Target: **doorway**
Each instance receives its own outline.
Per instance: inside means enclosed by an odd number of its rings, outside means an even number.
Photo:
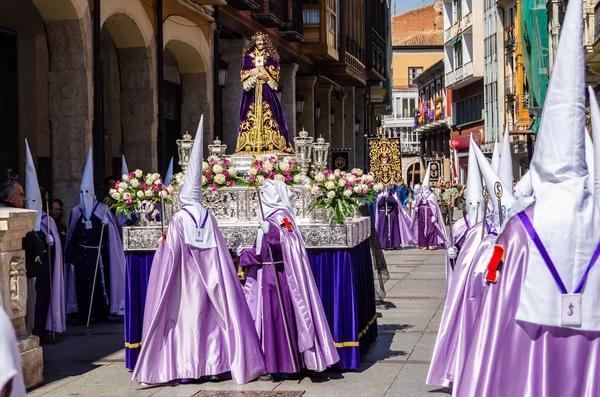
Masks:
[[[19,162],[19,133],[18,84],[17,61],[17,33],[0,27],[0,88],[0,120],[2,120],[1,136],[2,144],[0,150],[0,180],[3,181],[9,178],[18,178]]]

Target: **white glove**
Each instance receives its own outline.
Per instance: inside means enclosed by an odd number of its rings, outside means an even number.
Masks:
[[[270,223],[268,221],[264,221],[260,223],[260,228],[266,236],[268,234],[270,226]]]
[[[241,255],[244,250],[244,248],[240,246],[239,246],[234,249],[237,256],[240,257],[241,257]]]
[[[454,246],[452,246],[448,248],[447,252],[450,259],[456,259],[458,254],[458,249]]]
[[[436,223],[437,222],[437,218],[436,216],[432,216],[431,219],[432,223]]]
[[[53,246],[54,244],[54,239],[52,235],[48,234],[46,236],[46,244],[49,246]]]
[[[105,217],[102,218],[102,223],[103,225],[107,225],[109,221],[108,219],[109,218],[105,216]]]

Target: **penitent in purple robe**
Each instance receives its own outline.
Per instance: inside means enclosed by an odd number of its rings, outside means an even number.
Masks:
[[[551,397],[556,396],[598,396],[600,387],[600,332],[587,331],[558,327],[545,326],[517,321],[516,316],[522,288],[526,275],[530,249],[536,249],[517,215],[509,220],[504,231],[496,243],[505,248],[504,263],[497,283],[487,285],[473,332],[473,338],[468,349],[463,366],[456,375],[453,392],[453,396],[484,396],[488,397],[517,396]],[[535,203],[524,212],[533,220]]]
[[[159,384],[178,379],[194,379],[230,372],[234,383],[244,384],[265,373],[265,369],[262,352],[235,268],[225,242],[218,228],[216,220],[211,215],[216,244],[215,248],[202,249],[187,244],[185,239],[184,220],[188,215],[182,210],[175,214],[171,220],[165,243],[159,245],[154,258],[148,284],[148,291],[145,306],[141,350],[132,377],[140,383]]]
[[[418,244],[419,248],[432,247],[436,247],[440,245],[445,247],[447,239],[445,227],[440,209],[439,208],[436,197],[431,191],[427,191],[418,195],[415,201],[416,203],[412,218],[412,228]],[[432,217],[435,217],[435,222],[433,222]]]
[[[256,50],[245,54],[241,72],[241,81],[244,88],[241,101],[239,119],[239,125],[237,134],[236,153],[242,154],[269,153],[282,153],[291,154],[295,153],[288,139],[288,130],[283,109],[277,94],[280,75],[280,64],[266,50],[261,53]],[[250,76],[250,71],[259,66],[261,58],[264,63],[264,69],[269,79],[261,84],[256,76]],[[257,115],[260,111],[262,119],[261,129],[260,150],[257,146],[256,137]],[[258,110],[256,87],[258,83],[263,87],[259,92],[261,96],[258,100],[262,102],[262,106]]]
[[[301,236],[297,230],[292,217],[285,209],[278,209],[267,218],[270,224],[269,232],[265,241],[271,245],[275,262],[283,261],[282,265],[275,265],[281,289],[285,314],[292,333],[291,338],[294,360],[301,356],[303,366],[308,369],[321,372],[339,361],[339,356],[335,347],[329,326]],[[255,322],[256,329],[261,339],[269,373],[284,372],[291,372],[292,362],[286,337],[275,285],[274,270],[268,252],[267,244],[263,242],[260,255],[254,254],[255,250],[245,250],[242,255],[241,266],[251,266],[245,286],[246,298]],[[291,231],[281,226],[286,217],[292,226]]]
[[[382,249],[394,249],[403,248],[416,242],[410,227],[411,221],[398,197],[391,194],[386,197],[380,196],[377,201],[377,212],[375,220],[375,226]]]

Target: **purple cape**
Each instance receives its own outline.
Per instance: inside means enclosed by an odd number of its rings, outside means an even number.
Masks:
[[[411,220],[400,200],[394,195],[389,195],[387,198],[382,196],[377,199],[376,206],[377,212],[375,218],[375,226],[382,248],[403,248],[416,242],[411,229]],[[389,215],[390,230],[389,233],[390,237],[388,240],[388,229],[385,211],[385,201],[395,203],[393,211]]]
[[[54,219],[47,217],[46,213],[42,213],[41,230],[43,233],[48,234],[48,222],[50,229],[50,234],[54,240],[54,250],[52,280],[52,296],[51,307],[48,308],[48,313],[45,327],[47,331],[52,331],[52,311],[54,314],[54,331],[61,333],[66,331],[65,314],[65,293],[63,273],[63,249],[60,238]]]
[[[105,228],[105,233],[108,233],[108,249],[110,265],[110,279],[111,284],[110,291],[110,313],[120,315],[124,315],[125,301],[125,296],[124,292],[125,284],[125,258],[120,235],[113,214],[107,209],[103,203],[98,203],[94,202],[95,210],[92,215],[102,220],[105,213],[108,219],[108,223]],[[65,273],[67,297],[67,313],[78,312],[77,304],[73,264],[65,264]],[[68,245],[73,236],[73,232],[82,215],[79,206],[72,209],[67,235],[66,244]]]
[[[489,285],[486,289],[473,332],[473,338],[467,351],[463,367],[456,373],[453,396],[532,396],[539,397],[562,396],[597,396],[600,388],[600,332],[582,331],[565,328],[543,326],[517,321],[515,319],[528,264],[530,242],[529,237],[518,217],[514,217],[508,221],[504,231],[497,241],[505,250],[503,267],[497,283]],[[524,210],[532,220],[535,204]]]
[[[233,381],[238,384],[246,383],[265,373],[265,367],[262,352],[235,268],[225,242],[217,226],[217,222],[211,214],[217,247],[206,249],[196,248],[185,243],[183,217],[188,215],[181,210],[171,218],[166,241],[157,248],[148,283],[148,292],[145,304],[141,350],[132,378],[142,383],[157,384],[177,379],[198,379],[203,376],[216,375],[231,371]]]
[[[411,222],[411,227],[413,234],[417,239],[419,248],[431,246],[436,246],[441,245],[446,248],[447,240],[446,231],[442,215],[435,195],[430,191],[426,193],[421,193],[417,196]],[[436,217],[436,222],[432,223],[432,216]]]
[[[262,84],[262,113],[263,123],[262,128],[261,153],[282,153],[295,154],[288,138],[288,130],[283,109],[277,94],[277,87],[279,83],[280,71],[280,64],[270,56],[266,56],[264,62],[264,68],[270,80]],[[244,89],[242,95],[237,136],[236,153],[256,153],[256,149],[251,144],[256,138],[256,91],[255,87],[256,78],[251,77],[249,73],[251,69],[255,68],[253,54],[247,53],[244,57],[241,73],[242,85],[253,86],[248,90]]]

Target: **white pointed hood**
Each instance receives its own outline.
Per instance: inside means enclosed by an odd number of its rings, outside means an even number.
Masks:
[[[127,165],[124,155],[122,155],[122,162],[121,173],[122,175],[129,174],[128,166]]]
[[[509,131],[508,124],[506,127],[502,144],[502,154],[501,152],[499,167],[497,172],[500,179],[505,186],[512,192],[513,180],[513,167]]]
[[[593,191],[596,203],[600,209],[600,129],[600,107],[597,100],[597,97],[593,89],[590,86],[589,91],[591,120],[592,124],[593,146],[593,151],[592,158],[593,156],[592,167],[588,161],[588,170],[590,177],[589,190]],[[593,189],[592,184],[591,180],[593,180]]]
[[[183,218],[185,240],[187,244],[201,249],[214,248],[217,246],[216,242],[212,217],[202,205],[202,163],[203,141],[203,116],[201,116],[195,138],[186,173],[184,177],[183,186],[180,195],[180,199],[182,206],[181,214]]]
[[[88,151],[88,155],[86,164],[84,170],[80,187],[80,198],[79,207],[83,216],[84,216],[86,220],[90,220],[92,215],[93,208],[96,200],[95,193],[93,175],[93,160],[92,147],[90,147]]]
[[[590,191],[585,187],[588,175],[585,159],[585,69],[583,39],[583,3],[579,1],[569,1],[561,31],[554,67],[549,83],[530,171],[535,199],[535,206],[530,218],[532,225],[543,244],[569,294],[573,293],[591,259],[600,239],[600,214]],[[550,326],[561,326],[561,292],[535,244],[529,242],[529,254],[525,279],[521,292],[516,319],[535,324]],[[600,331],[600,311],[596,309],[600,296],[600,267],[594,266],[589,273],[582,295],[581,330]]]
[[[465,200],[466,198],[465,206],[467,215],[467,219],[470,225],[473,226],[479,222],[482,221],[484,213],[484,200],[482,192],[482,184],[480,172],[475,152],[476,145],[471,135],[470,139],[469,150],[466,192]]]
[[[165,175],[163,184],[166,186],[170,186],[173,173],[173,162],[174,160],[172,156],[167,171]]]
[[[260,205],[262,205],[265,219],[275,212],[280,209],[284,209],[288,211],[294,221],[295,221],[294,216],[295,216],[291,201],[292,194],[290,188],[283,182],[275,180],[266,180],[260,190]],[[257,255],[261,253],[264,233],[259,227],[256,242],[256,249],[255,251]]]
[[[509,217],[509,212],[516,200],[515,199],[512,192],[512,181],[508,186],[503,183],[498,175],[494,170],[478,147],[474,147],[474,151],[476,156],[480,171],[482,175],[489,194],[489,200],[492,205],[494,213],[494,227],[499,230],[505,224]],[[500,194],[502,208],[499,207],[498,198],[497,194]],[[501,226],[499,214],[502,210],[503,223]]]
[[[426,193],[430,192],[430,172],[431,164],[429,163],[428,162],[426,172],[424,178],[422,182],[422,186],[421,193],[425,194]]]
[[[203,116],[201,116],[195,138],[187,169],[184,178],[183,185],[180,196],[181,202],[184,206],[202,202],[202,161],[203,139]]]
[[[533,190],[531,178],[531,174],[529,171],[523,175],[520,181],[514,186],[513,193],[514,197],[519,200],[523,198],[533,196]]]
[[[27,139],[25,139],[26,149],[26,181],[25,185],[26,203],[26,208],[32,210],[36,210],[37,212],[36,222],[34,228],[35,231],[39,231],[41,226],[41,220],[43,208],[42,199],[34,162],[30,150]]]
[[[497,141],[495,141],[492,156],[492,160],[491,165],[494,172],[498,172],[500,163],[500,155],[499,146]]]

